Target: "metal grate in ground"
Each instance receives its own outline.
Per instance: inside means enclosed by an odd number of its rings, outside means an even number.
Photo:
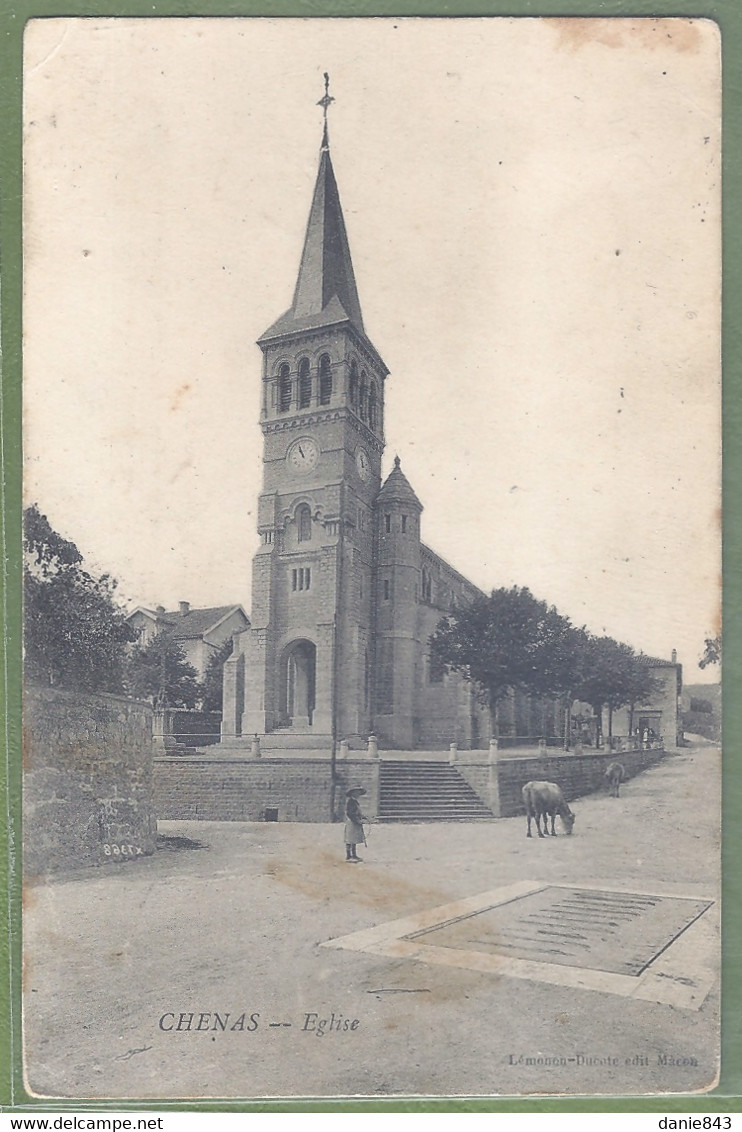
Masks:
[[[521,979],[665,1004],[678,1008],[699,1010],[717,981],[719,966],[718,912],[713,901],[698,893],[684,893],[675,886],[660,893],[627,891],[611,883],[564,886],[523,881],[465,898],[324,942],[321,946],[451,968],[460,968],[491,976]]]
[[[710,907],[711,901],[625,892],[546,886],[540,890],[405,937],[409,939],[423,938],[435,946],[497,953],[518,958],[613,972],[636,977],[683,932]]]

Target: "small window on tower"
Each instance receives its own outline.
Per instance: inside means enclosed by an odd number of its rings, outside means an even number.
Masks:
[[[407,516],[402,514],[401,519],[401,529],[402,533],[406,533],[407,529]]]
[[[391,514],[387,513],[385,515],[385,532],[390,534],[391,530]]]
[[[377,397],[376,386],[374,382],[371,382],[368,400],[368,419],[371,430],[376,430],[377,426]]]
[[[290,410],[291,400],[291,383],[290,370],[288,364],[284,364],[280,367],[279,374],[279,411],[284,412]]]
[[[383,584],[383,594],[384,600],[390,600],[390,579],[384,579]]]
[[[363,421],[367,421],[368,411],[368,389],[366,375],[363,371],[361,375],[360,396],[360,416]]]
[[[320,360],[319,367],[320,405],[326,405],[330,404],[332,393],[332,381],[331,362],[328,355],[323,355]]]
[[[351,362],[350,377],[350,388],[349,390],[351,407],[355,410],[358,404],[358,373],[356,361]]]
[[[298,528],[298,541],[310,541],[312,536],[312,524],[310,507],[306,505],[302,505],[298,510],[297,516]]]
[[[294,592],[301,591],[306,591],[310,589],[311,579],[311,570],[308,566],[292,569],[292,589]]]
[[[311,400],[311,379],[310,364],[308,358],[302,358],[299,364],[299,407],[304,408],[309,407]]]

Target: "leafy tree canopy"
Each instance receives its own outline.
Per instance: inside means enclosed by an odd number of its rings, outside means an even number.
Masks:
[[[663,688],[662,679],[654,675],[653,670],[647,662],[647,657],[640,653],[634,655],[627,664],[626,672],[621,674],[624,686],[618,698],[614,698],[613,707],[629,706],[632,710],[635,706],[649,703]]]
[[[704,669],[710,665],[721,663],[722,638],[720,634],[713,638],[706,638],[704,652],[702,657],[698,664],[699,668]]]
[[[36,577],[55,577],[64,567],[74,567],[80,565],[84,559],[75,544],[65,539],[52,528],[46,516],[40,513],[38,505],[34,504],[25,509],[23,516],[23,535],[24,567]]]
[[[538,695],[557,695],[570,690],[579,678],[579,646],[585,631],[577,629],[552,606],[535,598],[527,588],[496,589],[488,596],[478,597],[468,606],[443,619],[430,639],[431,656],[450,669],[461,673],[475,684],[492,708],[512,688]]]
[[[584,661],[584,679],[578,691],[579,697],[592,705],[597,712],[603,705],[614,710],[632,703],[644,702],[659,690],[660,682],[651,674],[651,670],[638,654],[628,645],[606,636],[600,637],[590,636],[588,640]]]
[[[607,636],[596,637],[591,635],[586,639],[582,665],[583,678],[576,691],[577,697],[591,705],[598,719],[601,720],[603,707],[607,707],[610,713],[620,708],[649,702],[654,695],[661,690],[662,681],[655,677],[645,659],[628,645]]]
[[[96,579],[83,568],[83,558],[75,544],[58,534],[35,504],[24,510],[23,523],[24,576],[24,663],[27,678],[47,684],[88,691],[123,692],[125,687],[125,668],[128,643],[134,639],[134,632],[127,622],[125,612],[115,602],[116,582],[108,574]]]
[[[527,588],[498,589],[443,619],[430,639],[431,662],[461,673],[476,686],[482,699],[489,703],[494,722],[496,705],[512,688],[536,696],[563,697],[568,705],[576,698],[591,704],[599,718],[603,707],[611,709],[648,702],[661,686],[645,659],[629,646],[607,637],[596,637],[575,626],[552,606],[534,597]]]
[[[130,693],[137,698],[149,699],[159,706],[193,708],[200,697],[201,688],[196,669],[188,663],[182,647],[166,633],[162,632],[155,636],[146,646],[135,649],[129,661],[127,681]]]

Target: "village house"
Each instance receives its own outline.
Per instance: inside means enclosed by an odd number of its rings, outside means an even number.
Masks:
[[[137,632],[137,644],[141,647],[148,645],[158,634],[165,633],[180,645],[187,661],[196,670],[199,679],[203,679],[210,660],[233,635],[249,628],[250,622],[241,605],[233,605],[196,609],[192,609],[188,601],[180,601],[178,610],[168,611],[162,606],[157,606],[154,610],[138,606],[126,619]]]

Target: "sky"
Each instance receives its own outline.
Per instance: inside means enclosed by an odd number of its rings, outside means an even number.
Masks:
[[[90,569],[112,573],[129,605],[249,605],[257,497],[261,487],[260,352],[254,341],[291,303],[319,156],[324,70],[331,75],[330,141],[366,330],[387,364],[385,475],[397,454],[424,507],[422,539],[482,589],[524,585],[577,623],[664,658],[676,647],[688,683],[716,680],[716,669],[697,669],[705,638],[718,632],[720,593],[720,64],[717,27],[710,21],[631,19],[151,19],[37,19],[26,26],[24,80],[24,493],[85,556]]]

